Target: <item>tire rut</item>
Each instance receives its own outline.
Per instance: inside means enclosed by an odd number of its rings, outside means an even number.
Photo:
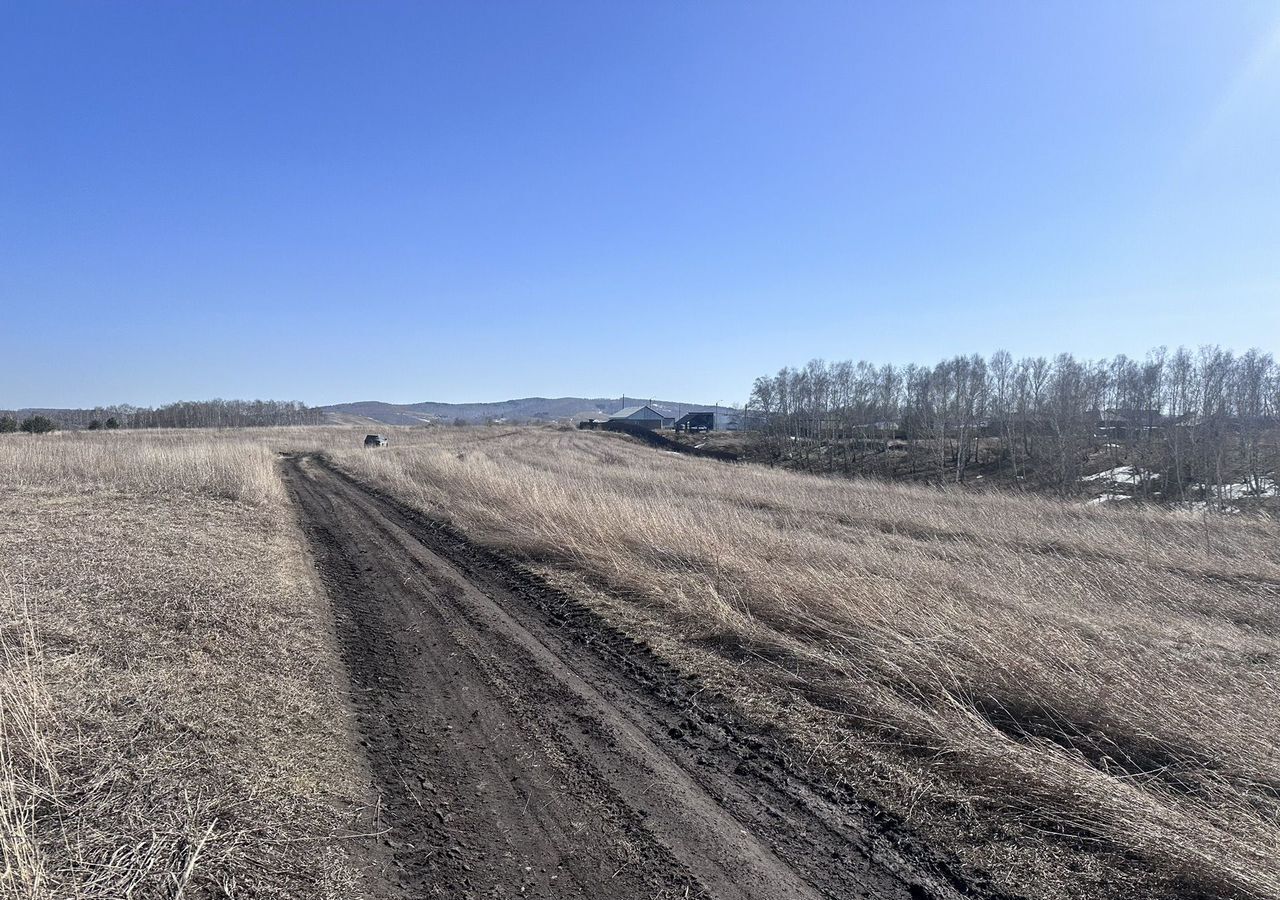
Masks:
[[[387,892],[396,897],[503,898],[507,897],[734,898],[949,898],[980,893],[874,808],[804,776],[772,737],[754,732],[722,704],[595,615],[509,560],[340,473],[316,456],[288,456],[284,471],[335,612],[362,742],[378,787],[378,807],[386,832],[379,855]]]

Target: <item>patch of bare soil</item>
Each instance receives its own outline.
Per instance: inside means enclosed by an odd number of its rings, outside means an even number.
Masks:
[[[285,474],[334,606],[364,746],[380,792],[382,866],[388,894],[413,897],[806,898],[951,898],[981,894],[875,807],[829,788],[779,751],[780,743],[732,715],[728,703],[682,676],[588,610],[499,555],[336,472],[312,456],[286,459]]]

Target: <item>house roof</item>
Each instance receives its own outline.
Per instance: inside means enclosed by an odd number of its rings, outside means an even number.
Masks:
[[[664,409],[646,404],[646,405],[628,407],[620,410],[610,415],[612,419],[630,418],[643,410],[648,410],[657,416],[664,418],[675,418],[671,412]]]

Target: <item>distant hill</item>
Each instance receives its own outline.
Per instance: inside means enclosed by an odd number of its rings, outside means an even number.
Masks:
[[[336,404],[319,408],[334,422],[351,423],[354,419],[369,420],[394,425],[420,425],[434,423],[450,423],[458,419],[472,423],[499,420],[510,422],[539,422],[608,416],[624,406],[649,403],[648,399],[623,398],[594,398],[572,397],[550,398],[535,397],[494,402],[457,404],[430,402],[407,404],[394,404],[375,401]],[[652,405],[667,408],[678,414],[714,410],[715,406],[682,402],[655,400]]]
[[[624,407],[651,403],[678,416],[688,412],[710,411],[718,408],[711,405],[637,398],[534,397],[493,402],[456,404],[432,402],[401,404],[367,401],[308,408],[298,404],[281,404],[271,401],[216,401],[171,404],[155,410],[130,406],[120,406],[76,409],[32,408],[0,411],[0,415],[11,415],[19,419],[34,415],[44,415],[54,420],[62,428],[85,428],[91,420],[115,416],[127,427],[264,424],[306,424],[315,422],[319,413],[326,423],[366,427],[378,424],[412,426],[437,423],[450,424],[459,419],[469,423],[482,423],[496,420],[513,423],[572,421],[592,417],[605,417]],[[275,421],[269,416],[257,416],[259,406],[269,413],[283,409],[287,414]]]

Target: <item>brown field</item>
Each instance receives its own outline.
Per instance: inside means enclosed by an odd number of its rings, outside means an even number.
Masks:
[[[348,834],[367,789],[347,721],[344,677],[329,621],[280,479],[275,449],[319,450],[353,476],[520,559],[731,701],[751,720],[772,726],[789,755],[875,802],[1015,897],[1280,896],[1280,699],[1280,525],[1271,519],[1090,507],[1030,497],[830,479],[688,458],[640,446],[621,436],[534,428],[391,429],[393,447],[367,452],[350,429],[32,436],[0,438],[0,560],[5,648],[0,893],[37,897],[168,896],[190,884],[190,896],[348,896],[358,883]]]
[[[836,778],[859,787],[1019,895],[1067,897],[1152,893],[1280,897],[1280,757],[1280,639],[1280,528],[1274,520],[1096,508],[1031,497],[828,479],[674,456],[613,436],[538,429],[472,428],[433,431],[416,445],[407,431],[389,451],[333,450],[329,456],[350,472],[527,560],[638,634],[686,670],[701,672],[755,716],[773,721]]]
[[[332,645],[327,611],[280,484],[274,454],[256,441],[230,436],[171,433],[2,437],[0,453],[0,896],[37,900],[204,897],[342,898],[360,895],[347,841],[333,839],[357,829],[366,786],[348,729],[345,682]]]

